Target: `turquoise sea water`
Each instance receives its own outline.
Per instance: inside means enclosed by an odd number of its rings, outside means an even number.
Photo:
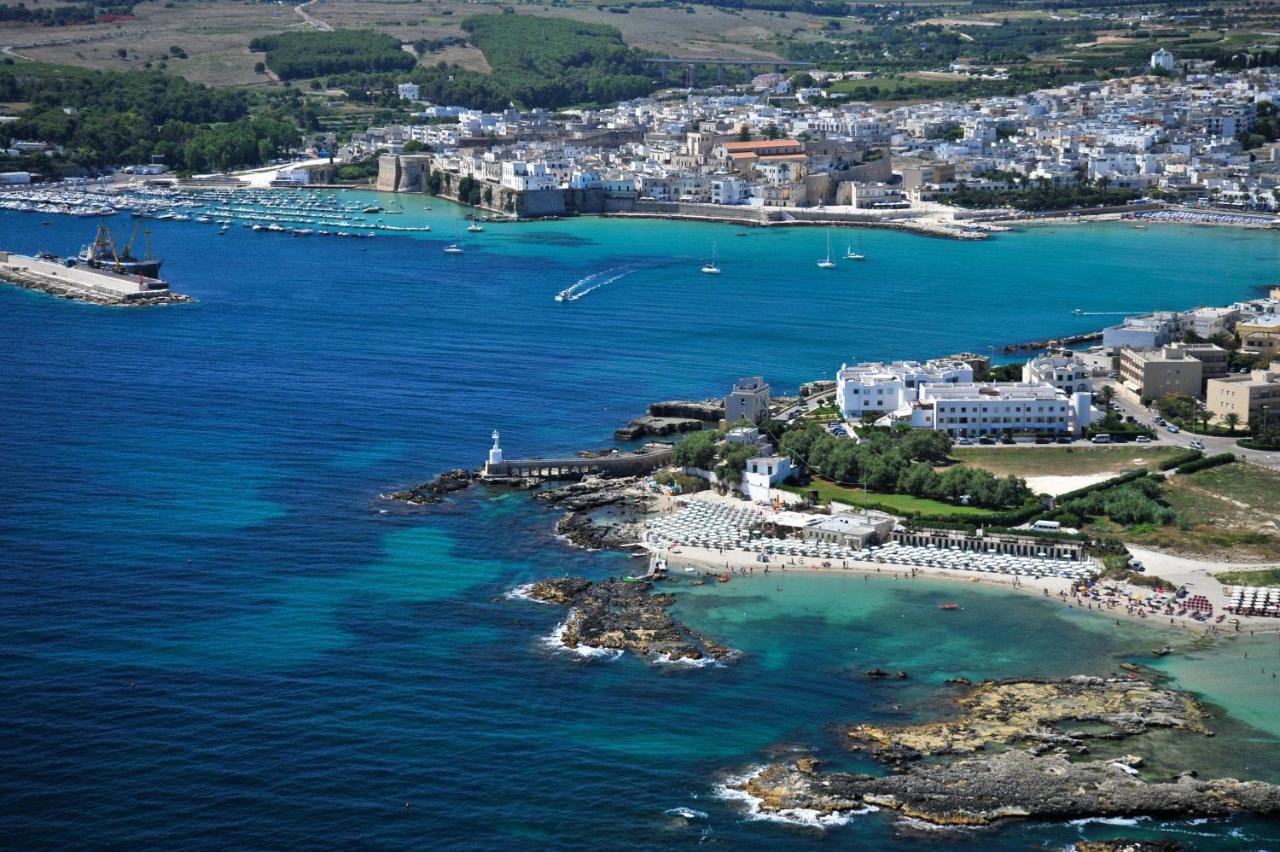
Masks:
[[[813,264],[826,251],[823,232],[595,219],[488,227],[459,258],[440,253],[459,228],[456,208],[411,199],[394,224],[432,224],[432,234],[356,240],[294,238],[174,222],[151,222],[168,277],[199,304],[142,311],[89,307],[0,287],[0,584],[4,836],[17,845],[610,847],[971,845],[1015,847],[1141,832],[1224,848],[1276,846],[1280,830],[1263,822],[1017,825],[979,833],[926,833],[873,814],[827,832],[753,821],[714,794],[720,780],[789,749],[812,750],[838,765],[867,768],[839,746],[838,722],[926,718],[946,707],[945,678],[1105,672],[1163,637],[1143,627],[1107,631],[1091,615],[957,584],[801,576],[680,589],[680,616],[747,653],[729,668],[692,669],[556,654],[542,643],[564,613],[503,596],[516,583],[566,572],[603,576],[631,569],[621,556],[569,550],[552,537],[554,518],[521,495],[473,492],[424,513],[378,515],[375,495],[454,465],[476,466],[497,427],[510,454],[544,454],[598,445],[653,398],[717,395],[739,374],[760,372],[781,389],[830,374],[842,360],[928,356],[1095,328],[1108,320],[1069,312],[1177,308],[1253,296],[1277,266],[1277,235],[1211,229],[1084,226],[1010,234],[977,245],[866,231],[867,262],[824,272]],[[1163,666],[1223,708],[1215,739],[1170,740],[1166,762],[1277,780],[1279,732],[1266,682],[1225,676],[1234,646]],[[0,247],[68,252],[90,237],[87,221],[0,212]],[[571,305],[552,301],[557,291],[590,276],[607,283]],[[908,682],[867,683],[857,673],[876,666],[910,670]],[[712,280],[696,271],[714,238],[724,275]],[[956,619],[938,617],[938,594],[965,605]],[[691,821],[665,812],[680,806],[707,813]]]

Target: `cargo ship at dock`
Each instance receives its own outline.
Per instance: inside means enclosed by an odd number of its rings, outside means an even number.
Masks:
[[[159,279],[162,261],[152,254],[149,230],[144,233],[145,246],[144,255],[140,258],[133,255],[133,246],[139,233],[136,226],[127,243],[117,250],[110,229],[105,225],[99,225],[93,242],[82,247],[77,257],[77,261],[93,268],[125,275],[141,276]]]

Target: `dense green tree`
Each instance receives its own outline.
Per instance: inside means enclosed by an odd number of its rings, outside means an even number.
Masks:
[[[719,432],[712,430],[705,430],[686,435],[676,446],[674,452],[674,461],[677,466],[710,469],[715,462],[716,456],[716,443],[720,436]]]
[[[250,51],[266,52],[265,63],[284,81],[351,71],[381,72],[388,71],[406,71],[416,66],[416,59],[400,48],[400,41],[391,36],[369,30],[336,30],[327,32],[315,31],[281,33],[255,38],[249,43]]]

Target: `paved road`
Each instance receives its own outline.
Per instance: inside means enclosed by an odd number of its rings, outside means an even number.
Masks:
[[[1199,440],[1204,444],[1206,455],[1210,455],[1229,452],[1250,463],[1280,471],[1280,452],[1251,450],[1238,446],[1235,438],[1196,435],[1185,431],[1175,434],[1154,425],[1151,419],[1158,413],[1128,401],[1117,394],[1114,401],[1120,406],[1122,415],[1132,416],[1140,423],[1155,429],[1160,439],[1153,445],[1187,447],[1191,440]]]

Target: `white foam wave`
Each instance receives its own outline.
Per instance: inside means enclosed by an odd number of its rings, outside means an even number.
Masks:
[[[941,825],[913,817],[899,817],[898,822],[916,831],[933,832],[945,832],[949,833],[978,831],[978,827],[972,826]]]
[[[652,660],[655,664],[674,665],[693,668],[712,667],[724,667],[722,663],[710,657],[705,657],[698,659],[693,659],[685,657],[672,659],[670,653],[662,653],[653,655]]]
[[[704,812],[694,809],[682,806],[669,809],[663,813],[671,816],[679,816],[689,820],[698,819],[705,819],[709,816]]]
[[[568,626],[568,619],[557,626],[552,633],[543,639],[544,644],[558,652],[571,653],[584,658],[602,658],[612,660],[622,656],[623,651],[618,649],[610,649],[596,648],[580,644],[576,647],[569,647],[564,642],[564,635]]]
[[[849,823],[853,817],[878,811],[877,807],[869,805],[857,809],[824,813],[814,809],[796,808],[766,811],[761,808],[762,800],[738,788],[737,785],[742,785],[765,768],[762,766],[754,766],[747,773],[737,776],[731,776],[715,788],[717,796],[725,800],[743,803],[747,812],[747,818],[751,820],[776,822],[803,827],[825,829]]]
[[[1139,822],[1148,820],[1150,817],[1142,816],[1137,817],[1088,817],[1068,821],[1070,825],[1081,826],[1093,824],[1128,827],[1135,827]]]
[[[535,584],[529,583],[517,586],[509,590],[504,594],[504,598],[511,600],[516,600],[527,601],[547,605],[554,605],[550,602],[534,597],[529,594]]]

